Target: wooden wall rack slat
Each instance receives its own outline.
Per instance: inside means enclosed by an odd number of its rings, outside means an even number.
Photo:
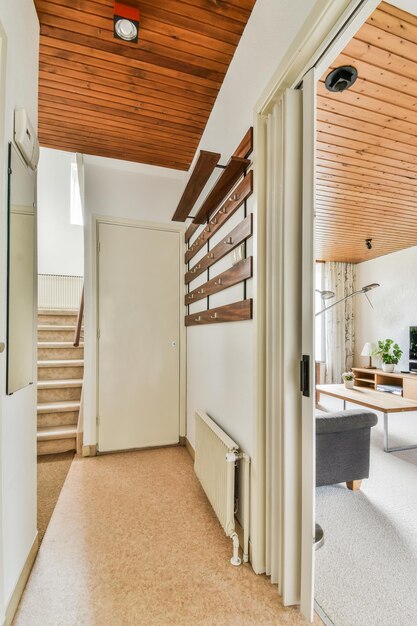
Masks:
[[[250,160],[239,157],[232,157],[219,177],[198,211],[193,221],[196,224],[203,224],[207,218],[214,212],[223,201],[228,193],[229,193],[250,164]]]
[[[253,127],[250,127],[236,150],[233,155],[238,157],[247,158],[252,153],[253,149]]]
[[[224,224],[253,192],[253,173],[251,170],[247,176],[243,179],[235,189],[232,195],[215,214],[205,228],[197,238],[189,249],[185,254],[185,263],[189,262],[205,244]]]
[[[192,236],[199,227],[199,224],[197,224],[191,223],[188,227],[184,235],[185,243],[187,243]]]
[[[207,269],[226,255],[232,250],[245,240],[252,235],[253,229],[253,215],[251,213],[241,222],[220,242],[206,255],[185,274],[185,284],[187,284],[196,278]]]
[[[172,220],[181,222],[185,221],[211,175],[219,161],[221,157],[221,153],[216,153],[205,151],[200,151],[199,156],[194,168],[173,216]]]
[[[242,301],[227,305],[211,309],[190,315],[185,316],[185,325],[188,326],[218,323],[240,321],[252,319],[252,299],[247,299]]]
[[[253,257],[249,257],[240,261],[233,266],[200,286],[189,293],[185,297],[185,304],[190,305],[202,299],[212,295],[252,277],[253,265]]]

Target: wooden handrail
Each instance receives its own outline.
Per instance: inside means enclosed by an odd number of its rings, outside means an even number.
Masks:
[[[84,288],[83,286],[81,297],[80,306],[79,308],[77,320],[75,333],[74,338],[74,344],[73,342],[74,347],[78,347],[80,342],[81,329],[84,310]]]

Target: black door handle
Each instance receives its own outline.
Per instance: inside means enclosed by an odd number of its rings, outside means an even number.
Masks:
[[[302,359],[300,363],[300,389],[304,397],[310,397],[310,377],[309,373],[310,367],[310,355],[302,355]]]

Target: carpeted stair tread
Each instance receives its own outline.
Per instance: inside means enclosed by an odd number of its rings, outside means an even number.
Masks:
[[[68,348],[75,347],[73,343],[74,342],[68,341],[48,341],[39,341],[37,345],[38,345],[38,348]],[[80,342],[79,346],[76,347],[84,347],[84,342]]]
[[[39,403],[37,406],[37,413],[55,413],[73,411],[78,411],[80,407],[80,402],[74,401],[56,401],[58,402],[53,402]]]
[[[63,425],[61,426],[38,428],[37,433],[37,442],[42,441],[64,439],[72,438],[76,437],[76,425]]]
[[[37,385],[38,389],[50,389],[68,387],[81,387],[83,382],[82,379],[49,379],[47,380],[39,380]]]
[[[41,331],[49,331],[47,330],[55,331],[74,330],[75,332],[76,326],[75,324],[62,325],[42,324],[38,324],[37,329]]]

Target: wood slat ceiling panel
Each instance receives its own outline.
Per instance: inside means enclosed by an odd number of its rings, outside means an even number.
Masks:
[[[124,159],[178,169],[188,170],[227,70],[256,0],[134,0],[123,0],[140,9],[139,43],[135,44],[113,38],[113,0],[34,0],[41,25],[39,87],[39,136],[41,145],[56,148]]]
[[[318,88],[317,113],[317,146],[316,241],[317,259],[359,262],[403,249],[417,244],[417,18],[384,2],[374,12],[338,57],[320,81]],[[358,71],[358,79],[350,89],[340,93],[331,93],[325,89],[324,80],[330,70],[342,65],[353,65]],[[366,250],[365,239],[372,239],[373,250]]]

